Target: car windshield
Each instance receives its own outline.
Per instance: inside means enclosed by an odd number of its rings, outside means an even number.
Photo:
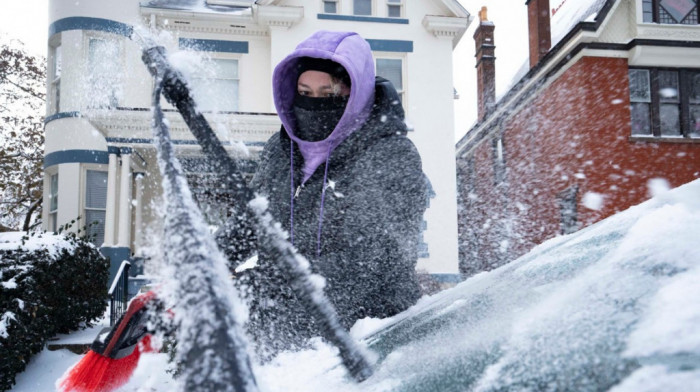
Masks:
[[[406,312],[386,320],[360,320],[352,330],[354,337],[363,337],[367,349],[376,356],[375,375],[360,385],[350,381],[331,348],[319,341],[316,350],[283,354],[272,363],[259,369],[259,380],[266,390],[422,391],[567,390],[585,391],[612,390],[616,391],[671,390],[675,384],[682,390],[700,386],[700,284],[700,250],[697,246],[697,234],[700,223],[700,181],[695,181],[570,235],[547,241],[519,259],[499,269],[474,276],[453,288],[423,299]]]

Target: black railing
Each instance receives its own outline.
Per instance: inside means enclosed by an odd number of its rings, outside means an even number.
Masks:
[[[129,298],[128,290],[129,278],[129,273],[130,263],[127,261],[123,261],[119,269],[109,290],[108,294],[110,302],[110,326],[113,326],[117,321],[126,311]]]

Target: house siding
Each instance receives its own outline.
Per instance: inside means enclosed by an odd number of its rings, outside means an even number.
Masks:
[[[490,135],[502,133],[506,168],[506,184],[495,185],[493,167],[494,158],[489,137],[484,138],[477,147],[464,157],[458,157],[458,171],[460,200],[468,200],[465,187],[467,172],[461,161],[474,159],[477,201],[467,205],[460,214],[460,261],[463,273],[469,274],[494,268],[525,253],[538,244],[561,233],[559,196],[569,189],[576,189],[576,205],[578,228],[583,228],[649,198],[648,181],[655,178],[665,178],[673,188],[700,177],[700,143],[686,143],[637,141],[631,138],[629,86],[627,58],[589,57],[581,58],[560,74],[553,82],[536,93],[535,97],[521,104],[508,118],[501,121],[502,130],[491,130]],[[603,196],[599,209],[587,208],[584,197],[590,192]],[[506,239],[509,245],[504,258],[495,257],[502,248],[500,243]],[[496,260],[496,265],[482,265],[479,260]],[[474,239],[468,236],[477,233],[478,248],[474,253]]]

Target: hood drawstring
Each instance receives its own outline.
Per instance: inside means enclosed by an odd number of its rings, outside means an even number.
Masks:
[[[321,240],[326,190],[327,186],[328,172],[331,149],[329,145],[325,163],[324,176],[322,184],[321,202],[320,207],[317,237],[316,256],[320,258],[321,250]],[[294,142],[290,140],[290,241],[293,246],[294,244],[294,200],[297,195],[295,188],[294,173],[294,155],[293,148]]]
[[[322,189],[320,210],[319,217],[318,231],[317,236],[317,257],[320,257],[321,249],[321,241],[322,227],[324,211],[325,197],[327,185],[328,168],[329,166],[330,154],[331,150],[329,145],[328,153],[326,159]]]
[[[293,246],[294,244],[294,201],[295,197],[294,170],[294,155],[293,151],[294,141],[290,139],[290,241]]]

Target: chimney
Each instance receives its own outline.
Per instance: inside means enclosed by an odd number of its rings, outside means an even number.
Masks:
[[[487,19],[487,8],[483,6],[479,12],[480,23],[474,34],[474,38],[476,47],[477,91],[478,105],[478,121],[482,121],[492,112],[495,105],[495,61],[494,24]]]
[[[549,50],[551,46],[550,17],[549,0],[527,0],[526,4],[528,8],[528,21],[529,39],[530,61],[530,68],[534,67],[539,61]]]

